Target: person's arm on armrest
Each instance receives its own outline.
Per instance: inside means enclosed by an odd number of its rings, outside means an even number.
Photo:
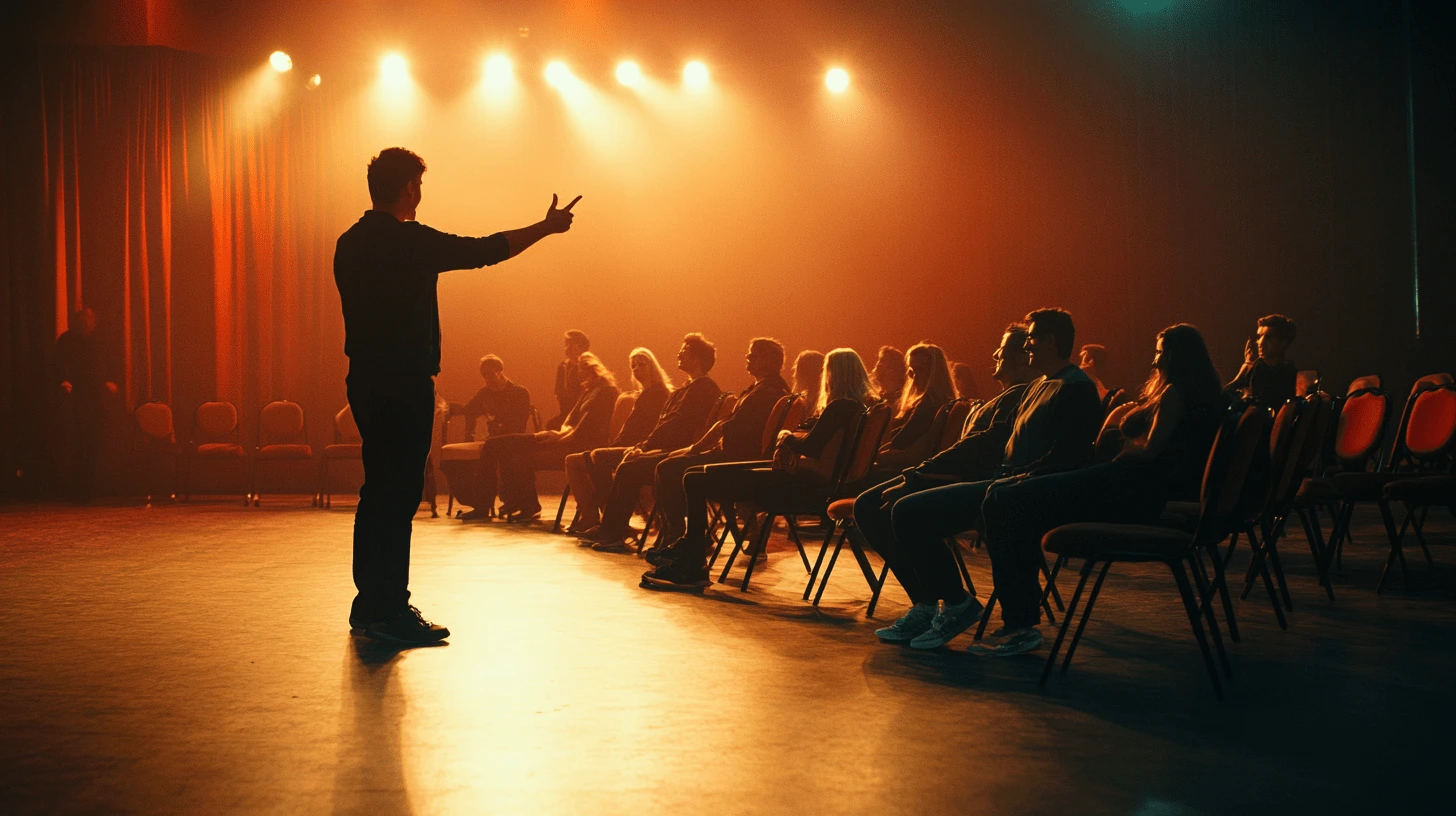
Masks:
[[[545,217],[539,222],[519,229],[502,231],[509,247],[509,258],[519,254],[547,235],[565,232],[570,229],[573,218],[572,208],[581,198],[580,194],[563,208],[557,209],[558,197],[553,193],[553,199]]]

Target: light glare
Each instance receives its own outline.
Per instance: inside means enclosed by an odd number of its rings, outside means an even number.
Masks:
[[[687,63],[683,70],[683,80],[686,85],[692,88],[702,88],[707,86],[709,79],[709,72],[707,67],[704,63],[695,60]]]
[[[384,80],[392,84],[402,84],[407,82],[409,78],[408,64],[402,56],[394,52],[385,56],[381,62],[381,75]]]
[[[484,68],[484,76],[487,84],[493,87],[503,87],[509,85],[513,82],[513,66],[511,60],[503,54],[496,54],[491,56],[486,60]]]
[[[555,87],[560,88],[572,78],[571,71],[565,63],[560,61],[552,61],[547,66],[545,70],[545,78],[547,83]]]
[[[643,79],[643,75],[638,65],[634,62],[629,60],[619,63],[616,69],[615,76],[619,83],[631,87],[635,87],[641,84]]]
[[[269,58],[269,63],[276,72],[283,73],[289,71],[293,66],[291,57],[286,53],[282,51],[274,51]]]
[[[848,73],[842,68],[836,67],[830,69],[825,76],[825,82],[827,89],[834,93],[842,93],[848,88],[850,80]]]
[[[321,82],[321,75],[315,73],[308,82],[309,87],[316,87],[320,86]]]

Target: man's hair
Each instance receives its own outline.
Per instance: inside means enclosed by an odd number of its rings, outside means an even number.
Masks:
[[[396,203],[409,182],[421,176],[426,169],[424,161],[416,154],[404,148],[393,147],[382,150],[368,165],[367,178],[371,200],[375,208],[388,208]]]
[[[750,354],[758,352],[764,355],[767,361],[771,364],[774,371],[781,372],[784,364],[785,352],[781,343],[773,338],[759,337],[752,340],[750,344]]]
[[[503,360],[498,356],[494,354],[488,354],[480,359],[480,365],[481,369],[489,368],[498,373],[503,372],[504,368]]]
[[[1055,347],[1059,358],[1070,358],[1075,345],[1075,330],[1071,314],[1063,309],[1053,307],[1036,310],[1027,314],[1025,321],[1029,326],[1035,324],[1043,330],[1051,333],[1055,340]]]
[[[1290,318],[1284,315],[1275,313],[1262,317],[1257,322],[1257,326],[1269,328],[1269,333],[1291,345],[1296,338],[1297,328],[1295,322]]]
[[[690,354],[702,363],[705,373],[712,369],[716,361],[716,348],[703,334],[694,332],[686,335],[683,342]]]
[[[1013,322],[1006,327],[1003,334],[1010,336],[1011,343],[1011,347],[1019,350],[1024,349],[1029,333],[1029,326],[1024,323],[1018,322]]]
[[[1081,348],[1081,352],[1087,354],[1091,359],[1093,363],[1099,370],[1105,365],[1107,353],[1105,346],[1098,344],[1084,344]]]
[[[585,351],[590,350],[590,341],[587,335],[583,332],[579,330],[568,330],[565,334],[566,339],[577,344]]]

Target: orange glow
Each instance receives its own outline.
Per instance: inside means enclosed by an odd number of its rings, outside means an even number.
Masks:
[[[697,89],[706,87],[709,82],[709,72],[707,66],[700,61],[693,60],[687,63],[683,70],[683,81],[686,86]]]
[[[383,58],[380,65],[381,79],[388,85],[405,85],[409,83],[410,79],[408,64],[404,57],[396,53],[390,53]]]
[[[641,86],[644,78],[641,69],[635,62],[628,60],[618,64],[615,73],[616,78],[619,83],[626,86],[636,88]]]
[[[850,82],[850,78],[847,72],[843,68],[835,67],[829,70],[825,76],[825,84],[829,91],[838,94],[846,91]]]
[[[321,75],[316,73],[309,80],[307,85],[311,88],[315,88],[321,86]]]
[[[560,61],[552,61],[546,67],[544,74],[547,84],[562,90],[575,79],[567,65]]]
[[[273,69],[279,73],[283,73],[291,70],[293,66],[291,57],[286,53],[282,51],[274,51],[269,58],[269,62]]]
[[[492,89],[503,89],[513,85],[514,81],[513,65],[509,57],[503,54],[494,54],[485,61],[484,68],[484,80],[487,86]]]

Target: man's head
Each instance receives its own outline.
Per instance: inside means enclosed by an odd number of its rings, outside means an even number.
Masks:
[[[951,367],[952,382],[958,399],[973,399],[977,398],[978,391],[975,380],[974,369],[970,364],[963,362],[955,362]]]
[[[700,377],[712,370],[716,360],[716,347],[700,333],[691,333],[686,335],[677,356],[678,368],[693,378]]]
[[[578,330],[570,330],[565,333],[564,340],[565,357],[569,360],[576,360],[584,353],[590,350],[590,341],[586,334]]]
[[[993,354],[994,367],[992,376],[1005,387],[1029,381],[1033,376],[1027,351],[1028,327],[1020,322],[1008,325],[1003,335],[999,346]]]
[[[94,310],[89,307],[84,307],[72,314],[69,328],[76,330],[81,334],[88,336],[95,332],[97,325],[97,319]]]
[[[778,341],[770,338],[756,338],[751,341],[745,360],[748,373],[756,379],[760,379],[781,374],[784,361],[784,349]]]
[[[1030,357],[1030,365],[1041,374],[1053,374],[1069,365],[1075,342],[1075,330],[1071,315],[1064,310],[1057,308],[1046,308],[1030,312],[1025,319],[1028,329],[1026,349]]]
[[[489,354],[480,359],[479,372],[487,387],[493,390],[498,390],[504,386],[506,381],[502,359],[495,354]]]
[[[1281,314],[1272,314],[1259,318],[1256,341],[1260,358],[1268,362],[1275,363],[1283,361],[1285,353],[1295,339],[1297,328],[1293,320]]]
[[[1106,350],[1104,346],[1099,344],[1084,344],[1080,349],[1079,367],[1090,376],[1100,379],[1100,373],[1106,363]]]
[[[876,362],[870,375],[881,394],[895,394],[903,389],[907,378],[907,367],[904,352],[892,346],[884,345],[878,351]]]
[[[402,220],[413,220],[421,197],[422,174],[426,169],[425,163],[418,155],[404,148],[395,147],[385,149],[372,159],[368,167],[367,178],[373,209],[389,212]]]

